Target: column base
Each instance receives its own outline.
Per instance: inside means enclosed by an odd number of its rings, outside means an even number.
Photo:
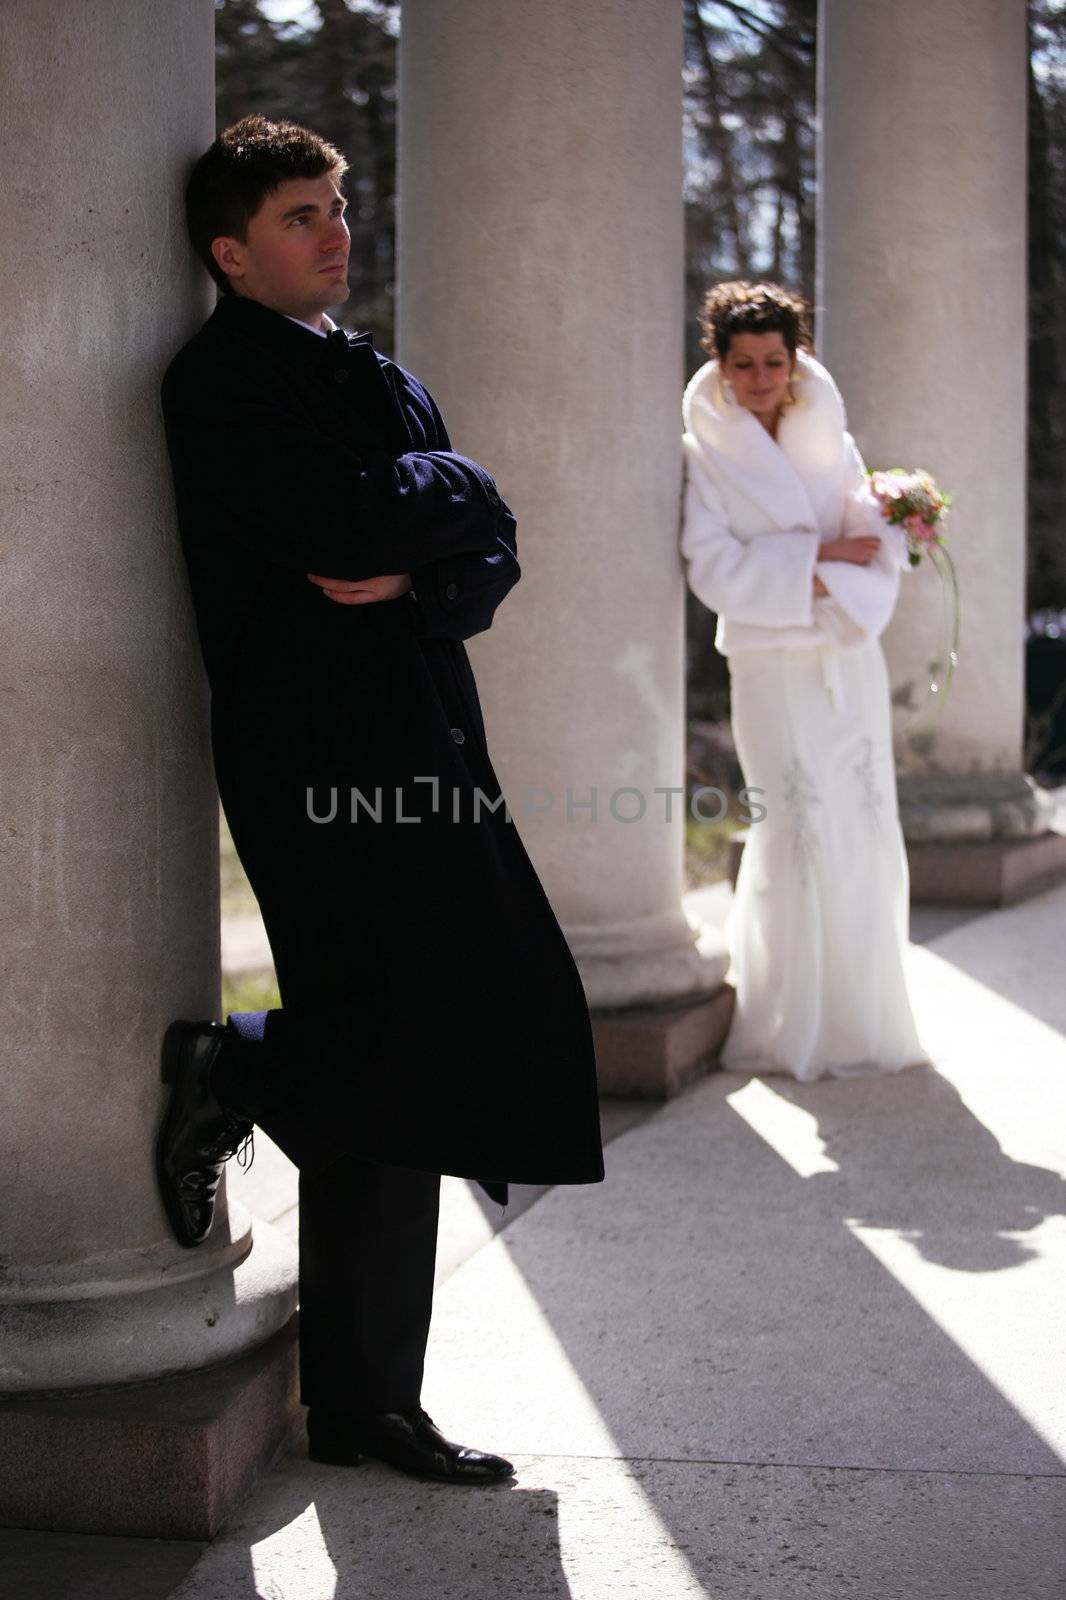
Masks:
[[[214,1536],[289,1440],[298,1417],[297,1316],[267,1342],[238,1360],[150,1385],[46,1397],[0,1396],[0,1525],[43,1530],[206,1541]]]
[[[660,1006],[593,1011],[592,1016],[600,1092],[604,1095],[669,1100],[711,1067],[729,1030],[735,998],[734,988],[723,984],[711,995]]]
[[[296,1307],[298,1261],[292,1243],[265,1222],[256,1221],[253,1237],[250,1217],[236,1204],[228,1217],[231,1242],[184,1251],[171,1242],[61,1266],[13,1267],[0,1274],[0,1397],[5,1394],[43,1394],[149,1382],[232,1359],[262,1343],[289,1321]]]
[[[653,1005],[712,994],[721,986],[729,963],[725,943],[719,931],[705,926],[694,929],[679,906],[675,911],[613,923],[563,926],[581,976],[589,1005],[594,1010]]]
[[[1024,772],[957,774],[939,776],[902,774],[898,780],[900,820],[907,844],[922,842],[974,842],[998,839],[1031,839],[1047,833],[1054,810],[1053,797]]]
[[[953,843],[946,841],[908,842],[907,848],[912,904],[953,904],[998,907],[1015,903],[1066,880],[1066,837],[1053,832],[1031,839],[1005,839]]]
[[[1052,830],[1056,806],[1054,794],[1040,787],[1028,773],[1027,772],[932,775],[903,774],[899,779],[899,808],[909,861],[912,903],[1005,906],[1037,893],[1066,877],[1066,837]]]

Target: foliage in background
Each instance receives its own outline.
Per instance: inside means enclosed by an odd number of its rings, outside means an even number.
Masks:
[[[731,277],[765,277],[784,282],[813,299],[815,264],[815,78],[817,0],[761,0],[757,6],[725,0],[684,0],[685,47],[684,90],[687,316],[689,371],[701,362],[696,321],[699,302],[708,286]]]
[[[281,1008],[281,1000],[273,970],[259,972],[223,973],[221,1005],[223,1017],[238,1013],[266,1011]]]
[[[707,358],[699,346],[698,309],[705,292],[716,283],[734,277],[768,278],[785,283],[814,300],[816,146],[815,142],[817,0],[760,0],[754,5],[731,0],[684,0],[684,125],[686,236],[686,372],[691,373]],[[723,721],[728,715],[728,674],[725,661],[713,651],[715,620],[689,591],[686,597],[686,653],[690,713],[695,717]]]

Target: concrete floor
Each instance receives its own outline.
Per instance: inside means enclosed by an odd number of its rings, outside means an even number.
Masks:
[[[504,1221],[466,1185],[448,1180],[425,1402],[447,1432],[516,1459],[517,1483],[482,1493],[417,1484],[375,1465],[345,1471],[288,1456],[208,1549],[23,1534],[0,1535],[0,1563],[19,1562],[5,1591],[26,1600],[127,1600],[334,1600],[475,1600],[517,1597],[745,1600],[837,1600],[1050,1600],[1066,1591],[1066,1393],[1062,1364],[1066,1315],[1066,887],[1004,911],[915,914],[907,970],[919,1026],[936,1065],[891,1078],[813,1084],[715,1073],[668,1107],[613,1110],[605,1185],[522,1195]],[[292,1230],[291,1168],[262,1147],[251,1173],[234,1180],[232,1194]]]

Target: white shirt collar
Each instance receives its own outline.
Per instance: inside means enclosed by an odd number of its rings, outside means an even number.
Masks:
[[[323,313],[324,329],[316,327],[305,321],[283,314],[289,320],[323,338],[327,337],[328,333],[335,331],[338,325],[325,313]]]

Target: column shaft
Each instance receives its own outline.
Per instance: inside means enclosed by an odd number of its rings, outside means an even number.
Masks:
[[[699,958],[681,911],[684,729],[682,576],[677,553],[682,366],[681,7],[672,0],[543,0],[410,0],[404,8],[401,50],[399,290],[401,358],[428,381],[441,403],[457,448],[486,462],[516,512],[524,577],[488,636],[472,644],[496,764],[524,838],[575,950],[593,1004],[617,1005],[695,991],[719,981],[721,964]]]
[[[8,202],[0,215],[0,303],[7,332],[0,351],[0,445],[5,565],[5,670],[0,700],[5,886],[0,952],[5,976],[0,1103],[0,1391],[36,1391],[138,1380],[219,1360],[270,1334],[292,1312],[292,1267],[269,1241],[250,1256],[249,1219],[221,1214],[212,1242],[193,1253],[172,1241],[155,1189],[151,1148],[162,1104],[158,1051],[169,1018],[213,1016],[218,1004],[217,810],[207,732],[207,703],[173,508],[157,395],[165,362],[208,312],[207,281],[188,250],[180,208],[186,165],[214,136],[212,0],[99,0],[92,5],[46,6],[14,0],[4,10],[2,77]]]
[[[870,467],[925,466],[956,498],[947,528],[960,576],[962,607],[962,661],[941,717],[916,719],[901,737],[901,764],[911,774],[1018,774],[1022,763],[1026,427],[1026,20],[1023,0],[822,0],[820,27],[820,122],[818,326],[820,353],[842,388],[853,431]],[[923,569],[908,575],[886,643],[894,686],[918,705],[924,699],[928,661],[943,653],[939,589],[933,572]]]

